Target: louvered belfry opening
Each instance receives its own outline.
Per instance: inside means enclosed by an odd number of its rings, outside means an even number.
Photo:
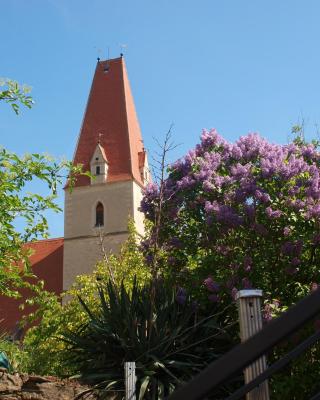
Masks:
[[[104,224],[104,208],[101,202],[99,202],[96,207],[96,225],[97,227],[105,225]]]

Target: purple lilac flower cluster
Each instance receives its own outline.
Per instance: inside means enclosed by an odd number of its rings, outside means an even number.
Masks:
[[[263,318],[265,322],[270,322],[277,313],[279,311],[280,305],[280,301],[276,299],[273,299],[273,301],[265,304],[263,310]]]
[[[224,222],[228,225],[235,226],[242,222],[242,215],[237,215],[239,204],[245,206],[251,201],[255,204],[269,204],[274,193],[268,193],[266,187],[261,186],[261,181],[272,181],[278,184],[280,190],[287,191],[289,195],[286,206],[303,212],[306,218],[320,218],[320,205],[319,154],[312,145],[298,146],[293,144],[287,145],[281,145],[271,144],[257,134],[250,134],[241,138],[234,144],[229,143],[222,139],[215,130],[203,132],[200,144],[192,151],[171,166],[171,171],[177,179],[168,179],[165,183],[165,196],[168,197],[192,189],[197,185],[201,184],[204,194],[223,193],[220,204],[216,201],[210,208],[209,198],[205,204],[205,213],[213,213],[219,222]],[[147,216],[157,200],[159,189],[156,184],[152,183],[145,188],[141,209]],[[269,205],[265,211],[267,216],[271,219],[279,219],[283,213],[278,207]]]
[[[295,279],[299,273],[306,284],[309,275],[303,269],[320,260],[318,249],[320,242],[320,154],[315,145],[295,142],[285,145],[272,144],[255,133],[244,136],[234,143],[227,142],[214,130],[203,130],[199,144],[185,156],[170,166],[168,178],[164,182],[163,192],[164,200],[161,236],[163,243],[173,256],[175,251],[180,253],[178,259],[187,262],[188,256],[200,251],[202,258],[201,265],[206,265],[205,256],[220,273],[220,291],[212,290],[212,283],[209,278],[205,282],[211,301],[218,301],[222,286],[229,289],[230,294],[235,294],[237,289],[261,286],[287,279]],[[157,185],[151,184],[145,189],[141,209],[150,220],[159,201],[159,189]],[[263,274],[267,274],[268,278],[262,284]],[[280,276],[276,280],[271,277],[272,273]],[[236,270],[229,265],[237,265]]]

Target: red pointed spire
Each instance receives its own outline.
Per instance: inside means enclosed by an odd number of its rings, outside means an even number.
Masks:
[[[144,152],[141,134],[125,66],[124,57],[104,61],[98,61],[93,80],[73,161],[77,164],[82,164],[85,171],[90,169],[90,161],[98,142],[102,146],[108,161],[108,173],[107,182],[121,181],[133,179],[142,186],[143,184],[139,168],[139,153]],[[81,175],[74,186],[81,186],[90,185],[90,178]]]

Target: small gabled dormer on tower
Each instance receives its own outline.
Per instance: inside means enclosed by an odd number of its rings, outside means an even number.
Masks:
[[[91,185],[104,183],[107,181],[108,167],[108,161],[104,150],[99,141],[98,143],[93,154],[91,158],[90,164],[91,180]]]

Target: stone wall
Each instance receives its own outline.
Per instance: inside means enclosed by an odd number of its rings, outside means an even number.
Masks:
[[[75,187],[71,193],[66,189],[65,196],[64,225],[63,281],[63,290],[68,290],[79,274],[87,274],[92,272],[97,262],[103,259],[100,242],[100,234],[104,235],[104,246],[106,254],[119,252],[120,246],[124,243],[128,236],[128,216],[135,217],[133,208],[134,206],[134,199],[133,188],[134,182],[130,181]],[[104,225],[101,227],[96,227],[96,207],[99,201],[104,207]]]
[[[59,380],[53,377],[48,377],[34,376],[26,374],[9,374],[5,372],[6,370],[0,368],[0,400],[73,400],[82,392],[88,389],[88,387],[82,385],[78,382],[74,380]],[[87,400],[92,400],[96,398],[92,395],[87,395],[83,397]]]

